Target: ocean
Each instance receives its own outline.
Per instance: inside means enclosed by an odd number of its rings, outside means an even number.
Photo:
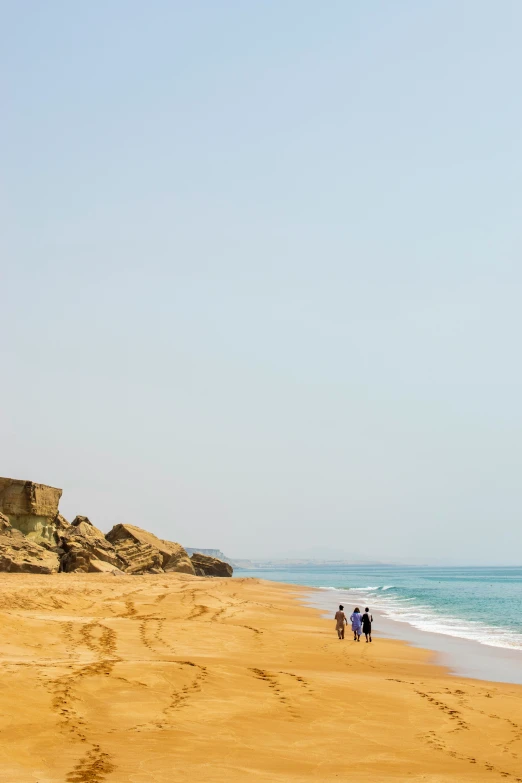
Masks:
[[[337,600],[358,601],[362,612],[366,605],[389,620],[404,623],[418,630],[475,642],[485,646],[522,651],[522,567],[419,567],[397,566],[333,566],[321,565],[268,570],[245,571],[236,570],[235,577],[251,576],[281,582],[307,586],[337,593],[332,599],[332,611]],[[328,602],[324,600],[319,603],[325,608]],[[353,607],[349,603],[347,607],[351,613]]]

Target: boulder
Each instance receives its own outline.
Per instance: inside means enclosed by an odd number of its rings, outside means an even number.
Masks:
[[[201,554],[219,559],[219,560],[233,564],[231,560],[219,549],[214,549],[196,548],[184,547],[189,557],[195,554]]]
[[[195,573],[193,566],[184,549],[179,544],[161,540],[153,534],[134,525],[118,524],[107,534],[106,538],[114,547],[120,558],[127,566],[123,569],[128,573],[161,573],[165,571],[178,571],[191,574]]]
[[[163,573],[162,556],[157,547],[151,545],[149,541],[150,534],[140,528],[130,525],[118,524],[113,527],[105,537],[114,547],[124,564],[124,570],[128,573],[136,574],[143,573]]]
[[[208,556],[198,553],[196,553],[191,556],[191,560],[197,575],[205,576],[230,577],[233,575],[233,567],[228,563],[213,557]]]
[[[92,523],[88,517],[86,516],[77,515],[74,519],[71,525],[75,526],[79,526],[83,524],[90,525],[88,526],[94,527]]]
[[[121,570],[125,567],[114,547],[105,537],[101,530],[95,527],[87,517],[81,517],[77,516],[72,523],[63,532],[61,538],[61,547],[64,551],[61,561],[61,569],[66,572],[104,572],[116,569]]]
[[[179,543],[171,542],[164,540],[160,540],[163,546],[162,553],[164,556],[163,567],[166,572],[180,572],[194,575],[195,571],[194,567],[186,551]]]
[[[59,569],[59,557],[57,553],[49,551],[26,537],[18,530],[12,526],[8,518],[0,513],[0,571],[6,572],[46,574],[56,573]]]
[[[67,522],[58,513],[58,504],[62,493],[61,489],[33,482],[0,477],[0,512],[7,516],[12,527],[17,529],[30,539],[38,543],[45,541],[54,544],[58,543],[56,529]]]

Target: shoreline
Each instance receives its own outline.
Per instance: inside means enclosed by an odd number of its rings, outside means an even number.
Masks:
[[[522,651],[483,644],[477,641],[430,631],[421,630],[405,621],[401,621],[387,617],[381,609],[371,609],[374,619],[374,627],[378,637],[397,640],[432,653],[434,664],[444,666],[452,675],[490,682],[498,682],[522,685]],[[368,600],[353,590],[326,590],[315,587],[305,587],[302,594],[306,600],[305,605],[318,609],[325,619],[331,617],[339,604],[346,604],[349,608],[348,617],[352,610],[352,606]]]
[[[522,783],[522,688],[517,685],[461,678],[434,664],[431,651],[379,636],[372,645],[337,640],[333,619],[324,620],[318,607],[304,606],[302,586],[245,578],[223,579],[177,574],[133,575],[75,574],[46,575],[0,574],[0,783],[172,783],[173,778],[221,783],[242,783],[249,779],[272,783],[345,783],[356,779],[362,783],[461,783],[465,781]]]
[[[522,567],[514,568],[421,567],[417,568],[388,567],[342,568],[318,565],[317,567],[277,569],[264,573],[252,572],[248,575],[311,588],[319,588],[327,594],[341,593],[351,597],[343,598],[340,603],[371,605],[374,612],[378,609],[387,619],[395,621],[388,627],[393,637],[407,639],[422,646],[436,649],[460,671],[459,660],[470,656],[478,659],[478,665],[467,670],[472,675],[499,679],[498,673],[522,652],[522,627],[520,609],[522,598]],[[514,656],[491,652],[485,655],[480,652],[485,646],[514,651]],[[451,642],[452,638],[481,644],[480,648],[462,644],[463,656],[456,644]],[[511,666],[512,672],[503,679],[517,678],[516,666]],[[446,645],[440,636],[450,637]],[[426,634],[416,634],[417,630]]]

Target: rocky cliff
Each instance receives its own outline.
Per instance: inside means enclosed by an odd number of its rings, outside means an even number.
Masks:
[[[135,574],[177,572],[194,575],[232,576],[232,567],[218,559],[209,557],[194,563],[180,544],[160,539],[153,534],[136,526],[124,524],[115,525],[107,535],[93,525],[87,517],[78,515],[70,525],[59,512],[57,507],[63,490],[33,482],[0,477],[0,571],[12,571],[41,573],[66,572],[109,572]]]
[[[0,477],[0,512],[7,516],[12,527],[18,529],[27,537],[37,542],[44,541],[57,543],[55,535],[56,527],[55,523],[58,516],[58,506],[62,493],[60,489],[33,482]]]
[[[58,554],[50,551],[33,542],[12,526],[6,516],[0,513],[0,571],[18,573],[31,573],[48,574],[58,572],[60,563]]]

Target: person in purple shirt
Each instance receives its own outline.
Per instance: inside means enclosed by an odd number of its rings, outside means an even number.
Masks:
[[[360,641],[361,632],[362,628],[362,623],[360,611],[357,606],[354,611],[350,617],[352,630],[354,634],[354,641]]]

